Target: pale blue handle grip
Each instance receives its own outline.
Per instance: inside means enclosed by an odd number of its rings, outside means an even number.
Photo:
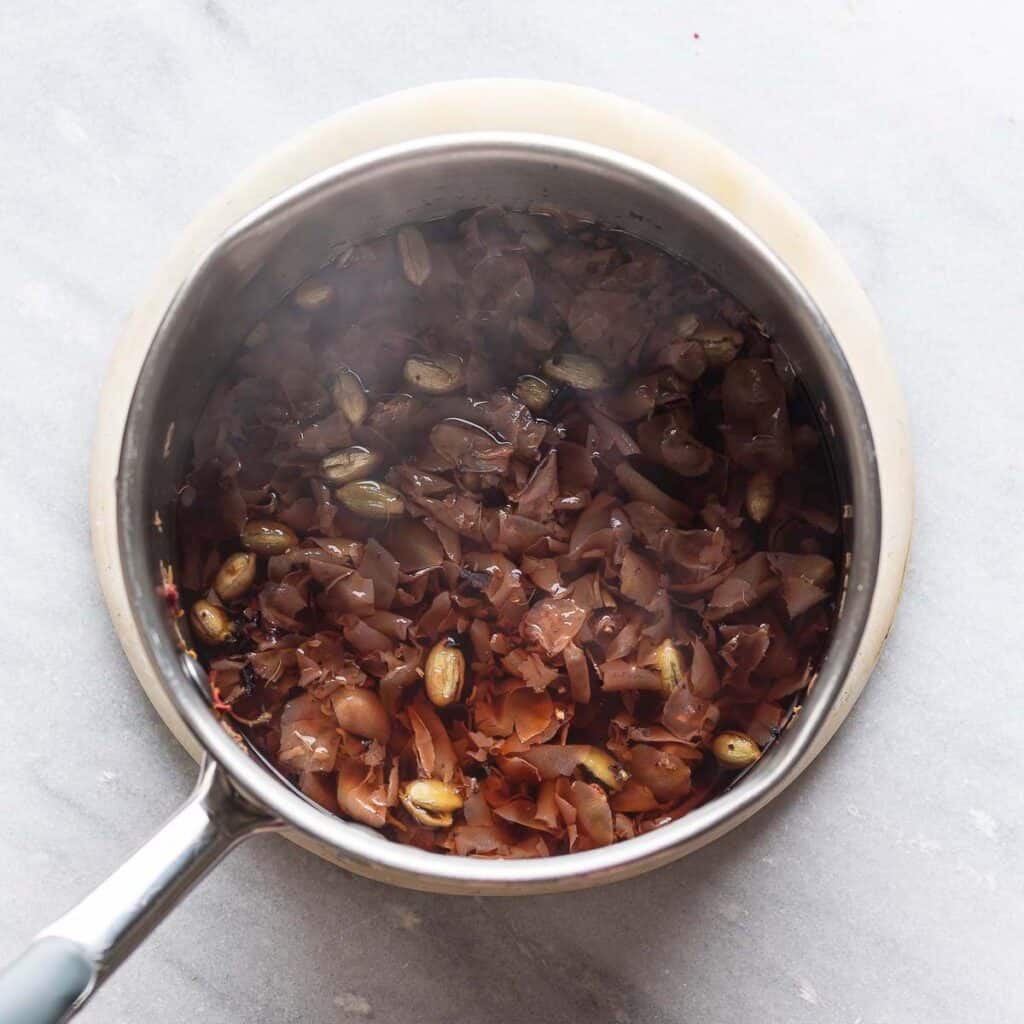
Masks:
[[[206,761],[193,794],[160,831],[67,914],[49,927],[0,976],[0,1024],[53,1024],[67,1020],[182,897],[235,844],[252,833],[279,825],[238,795],[214,761]]]
[[[95,982],[95,970],[81,948],[67,939],[49,936],[34,942],[0,974],[0,1021],[4,1024],[57,1024],[68,1019],[75,1008],[90,992]]]

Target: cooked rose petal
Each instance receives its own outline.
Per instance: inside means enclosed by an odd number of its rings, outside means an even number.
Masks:
[[[553,527],[529,518],[502,510],[498,514],[499,527],[496,546],[511,554],[518,555],[552,534]]]
[[[557,451],[553,449],[547,453],[534,471],[525,487],[520,493],[517,499],[517,508],[519,515],[536,520],[543,520],[551,516],[559,491]]]
[[[783,579],[781,590],[782,598],[790,618],[795,618],[829,597],[828,592],[815,584],[809,583],[801,577],[788,577]]]
[[[502,474],[508,470],[508,462],[513,453],[513,446],[499,440],[477,425],[467,421],[445,420],[435,426],[430,433],[430,441],[434,449],[449,466],[462,470],[483,473],[494,472]]]
[[[751,673],[759,666],[768,650],[770,635],[768,627],[764,625],[756,626],[741,625],[737,626],[723,626],[719,631],[726,641],[719,653],[727,668],[723,681],[728,685],[742,687],[746,685]]]
[[[774,572],[783,578],[799,577],[810,583],[822,585],[830,581],[834,577],[835,567],[831,560],[819,555],[799,555],[780,553],[768,553],[765,557]]]
[[[336,795],[338,804],[342,812],[357,821],[374,828],[383,828],[386,822],[388,802],[388,791],[380,767],[368,767],[357,759],[347,759],[339,765]]]
[[[390,734],[390,723],[388,714],[376,692],[367,688],[343,687],[332,695],[331,702],[338,725],[347,731],[364,738],[386,743]]]
[[[427,609],[421,614],[416,630],[423,638],[432,638],[440,632],[451,615],[452,605],[451,594],[447,591],[443,591],[437,594]]]
[[[752,716],[745,726],[745,730],[759,746],[764,747],[778,735],[786,718],[786,713],[779,705],[772,702],[765,701],[757,705]]]
[[[602,493],[594,498],[577,520],[569,542],[570,547],[569,554],[574,555],[581,551],[593,535],[610,527],[612,519],[612,510],[616,503],[616,499],[612,494]]]
[[[526,828],[549,832],[556,831],[555,827],[537,817],[537,807],[532,801],[519,797],[499,807],[494,809],[495,816],[503,820]]]
[[[575,744],[563,745],[549,744],[534,747],[522,753],[522,759],[528,762],[538,770],[543,779],[555,779],[561,776],[571,776],[579,764],[592,750],[591,746],[583,744]]]
[[[589,289],[579,294],[573,303],[569,318],[569,326],[574,340],[583,352],[610,366],[617,366],[629,360],[638,351],[652,324],[634,295],[624,292]]]
[[[384,651],[381,656],[387,670],[379,680],[378,689],[382,700],[389,713],[394,714],[397,709],[399,698],[403,689],[419,679],[421,674],[420,663],[424,654],[420,649],[409,645],[401,644],[393,651]]]
[[[451,781],[457,770],[457,760],[451,740],[443,724],[432,706],[421,700],[406,709],[413,732],[417,759],[424,774],[429,777],[438,778],[444,781]]]
[[[642,635],[654,643],[658,643],[667,638],[678,635],[678,631],[674,628],[673,605],[666,591],[660,590],[655,596],[648,609],[650,620],[642,631]]]
[[[612,808],[617,812],[632,813],[637,814],[655,811],[659,809],[661,805],[649,788],[630,778],[619,792],[612,795],[610,802]]]
[[[503,556],[494,554],[479,561],[468,557],[467,564],[474,565],[484,565],[490,573],[490,581],[487,586],[485,594],[498,613],[499,623],[505,629],[513,628],[519,624],[528,609],[528,599],[523,585],[522,572]]]
[[[622,660],[604,662],[599,669],[602,681],[602,690],[610,692],[629,690],[652,691],[659,692],[664,688],[660,672],[642,667],[634,663]]]
[[[584,704],[589,702],[591,698],[591,687],[589,666],[585,654],[574,642],[570,641],[563,650],[563,657],[570,683],[570,690],[572,698],[575,702]]]
[[[365,621],[349,616],[344,616],[342,624],[345,640],[361,653],[368,653],[389,650],[393,647],[393,641],[385,634],[369,625]]]
[[[610,662],[628,657],[638,645],[644,625],[643,617],[634,614],[619,631],[614,634],[605,649],[605,658]]]
[[[413,620],[389,611],[374,611],[364,617],[364,621],[373,628],[378,630],[389,637],[400,640],[406,640]]]
[[[812,684],[815,674],[811,663],[807,662],[802,671],[795,671],[789,675],[778,678],[772,685],[766,695],[770,700],[779,700],[790,695],[809,688]]]
[[[298,785],[301,792],[332,814],[337,814],[339,810],[336,792],[336,781],[333,776],[320,772],[307,771],[302,773],[299,777]]]
[[[705,476],[711,469],[714,462],[714,452],[685,431],[675,427],[669,427],[661,437],[658,453],[665,465],[684,478]]]
[[[609,845],[615,840],[612,826],[611,811],[605,791],[600,786],[576,780],[570,786],[570,798],[577,813],[577,827],[596,847]]]
[[[672,519],[649,502],[631,501],[626,505],[624,510],[632,526],[635,535],[639,537],[645,545],[658,550],[661,534],[673,528],[675,524]]]
[[[342,615],[351,614],[362,616],[370,614],[375,606],[375,586],[373,580],[356,571],[344,570],[327,584],[319,598],[318,602],[323,609],[335,616],[335,620]]]
[[[722,569],[730,556],[730,546],[723,530],[670,530],[661,536],[661,553],[681,571],[683,580],[695,582],[705,580]]]
[[[658,802],[664,803],[681,799],[691,790],[691,772],[687,762],[668,751],[637,743],[632,749],[628,768],[632,777],[638,784],[648,787]]]
[[[592,404],[587,404],[585,408],[595,430],[597,451],[613,462],[617,462],[629,456],[640,454],[640,449],[635,440],[626,428],[601,412]]]
[[[562,581],[556,558],[535,558],[526,554],[521,561],[523,570],[535,585],[555,596],[562,596],[566,589]]]
[[[281,738],[278,759],[287,770],[298,772],[326,772],[334,769],[339,740],[334,721],[322,710],[321,703],[307,693],[285,703],[281,716]]]
[[[535,809],[535,818],[554,832],[558,827],[558,810],[555,798],[555,780],[545,780],[540,783]]]
[[[427,518],[426,524],[431,531],[435,533],[442,546],[444,555],[451,561],[457,564],[462,560],[462,542],[459,534],[454,528]]]
[[[450,495],[442,499],[423,497],[416,499],[416,504],[436,521],[464,536],[477,540],[482,539],[482,505],[473,495],[461,494]]]
[[[615,467],[616,478],[626,492],[637,502],[651,504],[675,523],[685,522],[691,518],[690,509],[683,503],[672,497],[663,490],[652,480],[628,461],[622,461]]]
[[[520,649],[515,649],[501,659],[504,668],[513,675],[523,679],[531,689],[540,691],[548,687],[558,676],[558,671],[546,664],[536,652],[531,652]]]
[[[586,610],[570,598],[547,598],[530,608],[522,622],[522,636],[529,642],[539,643],[549,655],[560,654],[580,630],[586,618]]]
[[[534,785],[540,781],[539,773],[535,767],[528,762],[517,756],[508,756],[498,755],[493,759],[496,765],[501,772],[505,780],[513,784],[519,784]]]
[[[718,707],[710,701],[695,695],[685,686],[679,686],[668,698],[662,712],[662,723],[680,739],[685,742],[707,742],[717,726],[719,715]]]
[[[717,621],[756,605],[780,584],[770,571],[769,556],[762,552],[758,552],[737,567],[728,578],[718,585],[712,593],[708,606],[708,620]]]
[[[653,599],[659,588],[658,569],[645,557],[630,549],[625,555],[620,570],[621,589],[624,596],[642,606],[648,605]]]
[[[561,441],[557,444],[559,479],[563,488],[569,491],[590,490],[595,484],[597,477],[594,452],[582,445],[567,441]]]
[[[587,612],[613,605],[606,600],[600,577],[595,571],[580,576],[568,587],[572,600]]]
[[[458,826],[453,829],[454,844],[455,852],[463,856],[497,854],[501,855],[508,852],[508,844],[506,840],[506,834],[494,826],[467,826]]]
[[[548,693],[536,691],[527,687],[516,690],[506,696],[505,703],[506,711],[512,719],[516,733],[522,742],[529,742],[550,726],[555,714],[555,705]]]
[[[541,423],[537,422],[530,410],[518,399],[503,391],[498,391],[480,407],[480,413],[488,426],[505,441],[512,445],[517,455],[527,458],[534,457],[546,434],[546,427]]]
[[[394,598],[398,579],[399,565],[395,558],[374,539],[370,538],[367,542],[358,569],[359,573],[373,582],[373,599],[376,607],[383,609],[389,608]]]
[[[266,624],[280,629],[297,631],[301,629],[300,616],[307,608],[307,600],[299,587],[286,582],[276,583],[268,582],[261,588],[259,596],[260,612]]]
[[[463,815],[468,826],[485,827],[493,824],[493,815],[489,805],[481,793],[472,793],[467,797],[463,810]]]
[[[719,676],[712,658],[703,642],[696,638],[692,643],[693,654],[690,672],[690,688],[693,694],[700,698],[711,699],[717,694],[720,687]]]
[[[628,739],[633,742],[658,744],[663,743],[671,743],[677,746],[681,746],[677,736],[660,725],[645,725],[643,726],[631,726],[628,730]],[[696,760],[700,760],[701,755],[698,747],[692,747]]]

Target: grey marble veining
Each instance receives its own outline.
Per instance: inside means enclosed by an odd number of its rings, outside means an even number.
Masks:
[[[915,435],[919,501],[914,554],[898,624],[867,693],[835,741],[795,787],[748,825],[682,863],[607,890],[530,900],[450,899],[407,893],[349,877],[274,836],[258,839],[232,855],[127,963],[80,1017],[84,1022],[450,1022],[454,1020],[645,1022],[746,1020],[854,1024],[981,1024],[1019,1019],[1022,1009],[1024,782],[1020,766],[1022,450],[1020,309],[1024,300],[1020,40],[1024,18],[1013,5],[829,0],[712,4],[583,2],[295,4],[225,0],[133,3],[6,0],[0,7],[0,355],[0,473],[5,489],[0,566],[4,635],[0,759],[0,960],[7,959],[151,832],[187,792],[195,769],[152,712],[120,653],[94,581],[87,526],[88,451],[103,371],[120,323],[175,236],[201,205],[263,151],[320,117],[363,99],[429,80],[489,74],[565,79],[606,88],[696,120],[759,165],[806,207],[842,247],[881,312],[908,396]]]

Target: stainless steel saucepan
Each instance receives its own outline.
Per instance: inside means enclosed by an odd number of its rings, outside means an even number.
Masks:
[[[204,752],[198,785],[184,805],[151,840],[69,913],[45,929],[0,979],[0,1021],[38,1024],[69,1017],[197,881],[235,845],[257,831],[282,830],[353,871],[402,886],[453,894],[543,893],[604,884],[664,865],[723,834],[773,798],[804,769],[839,725],[865,681],[889,622],[871,618],[881,559],[906,555],[883,551],[883,497],[875,432],[857,379],[821,310],[787,266],[746,226],[702,192],[650,164],[591,144],[538,134],[477,132],[407,141],[343,162],[289,188],[255,210],[237,209],[239,217],[179,282],[172,301],[160,310],[120,433],[115,495],[116,535],[111,565],[131,609],[130,628],[162,699]],[[191,433],[213,383],[251,326],[290,288],[353,242],[379,235],[401,223],[491,203],[520,209],[536,200],[588,211],[604,224],[621,227],[691,261],[727,286],[769,326],[816,402],[828,433],[842,494],[846,551],[841,612],[818,680],[791,725],[759,763],[728,792],[661,829],[610,847],[548,859],[504,861],[443,856],[396,844],[370,830],[327,814],[231,737],[212,714],[203,671],[178,645],[160,589],[162,567],[173,563],[173,503],[190,458]]]

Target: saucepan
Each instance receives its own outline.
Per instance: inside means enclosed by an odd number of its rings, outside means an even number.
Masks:
[[[323,126],[260,166],[194,227],[129,325],[104,396],[94,468],[94,534],[101,580],[121,638],[143,685],[177,735],[203,761],[196,790],[160,831],[73,910],[44,930],[0,979],[0,1020],[39,1023],[68,1018],[195,883],[238,842],[259,831],[279,830],[348,870],[397,885],[450,894],[538,894],[610,883],[662,865],[722,836],[776,796],[807,766],[839,726],[865,682],[893,618],[909,542],[910,508],[908,452],[902,406],[870,307],[836,254],[806,219],[757,174],[697,133],[600,94],[532,83],[470,83],[411,93]],[[174,500],[189,461],[192,429],[217,376],[254,323],[287,291],[346,247],[408,222],[491,204],[521,209],[538,200],[588,212],[691,261],[732,290],[777,336],[798,378],[813,397],[831,449],[843,505],[844,563],[839,617],[817,680],[791,724],[755,767],[727,792],[663,828],[606,848],[544,859],[506,861],[438,855],[391,842],[369,829],[325,813],[225,730],[212,712],[205,674],[174,628],[162,586],[174,558]],[[729,209],[751,212],[776,248]]]

